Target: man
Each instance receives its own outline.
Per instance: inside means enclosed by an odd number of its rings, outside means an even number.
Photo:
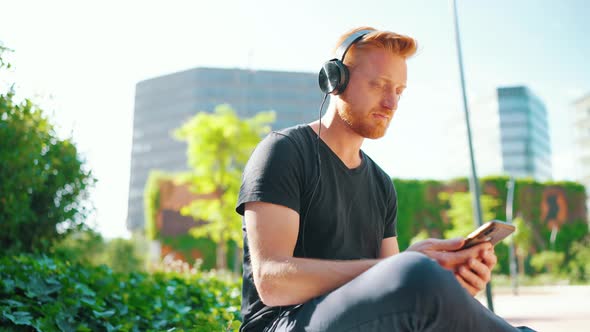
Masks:
[[[406,60],[416,52],[416,42],[409,37],[365,27],[350,31],[340,38],[336,61],[326,64],[320,76],[322,91],[333,94],[328,109],[322,120],[271,133],[256,147],[245,169],[236,211],[243,215],[244,245],[244,263],[241,331],[512,331],[517,330],[489,311],[473,298],[489,281],[496,259],[492,246],[488,242],[462,251],[463,239],[443,240],[430,239],[416,244],[400,255],[396,235],[397,197],[391,178],[360,149],[365,138],[377,139],[384,135],[398,107],[398,102],[406,86]]]

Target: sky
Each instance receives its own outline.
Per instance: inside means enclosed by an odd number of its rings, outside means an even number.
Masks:
[[[0,78],[0,90],[14,82],[18,97],[32,99],[49,113],[61,138],[72,136],[98,181],[89,198],[96,209],[88,220],[107,238],[130,236],[125,227],[129,180],[135,84],[139,81],[196,67],[240,68],[316,72],[328,58],[339,35],[354,27],[368,26],[409,35],[418,40],[418,54],[408,61],[408,86],[387,134],[383,139],[365,142],[363,148],[390,176],[399,178],[442,179],[468,174],[469,164],[457,164],[458,156],[466,156],[466,136],[460,145],[450,137],[462,137],[462,102],[451,0],[383,1],[366,0],[360,3],[306,0],[296,1],[228,1],[55,1],[1,0],[0,43],[13,50],[7,57],[13,67]],[[590,93],[590,45],[588,41],[590,9],[584,0],[459,1],[458,8],[467,95],[470,103],[490,96],[498,86],[527,85],[545,104],[548,109],[554,180],[576,180],[579,173],[573,135],[573,101]]]

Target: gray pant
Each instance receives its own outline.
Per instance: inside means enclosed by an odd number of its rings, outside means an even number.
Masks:
[[[396,255],[381,262],[346,284],[328,294],[316,298],[289,311],[283,311],[266,331],[336,331],[341,332],[364,331],[519,331],[480,304],[459,284],[452,273],[442,268],[439,264],[422,254],[409,252]]]

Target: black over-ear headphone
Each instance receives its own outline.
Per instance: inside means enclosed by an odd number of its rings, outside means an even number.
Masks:
[[[349,73],[348,69],[344,63],[344,59],[347,52],[353,44],[367,34],[376,31],[374,30],[361,30],[352,34],[344,40],[342,44],[338,47],[335,58],[325,62],[319,73],[319,85],[321,90],[326,94],[332,94],[337,95],[342,93],[345,89],[349,81]]]

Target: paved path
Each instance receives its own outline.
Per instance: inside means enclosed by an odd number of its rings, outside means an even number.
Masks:
[[[519,287],[519,295],[514,296],[510,288],[497,288],[493,290],[493,301],[495,312],[515,326],[526,325],[540,332],[590,331],[590,286],[546,286],[542,287]],[[486,302],[485,295],[477,297],[485,306]]]

